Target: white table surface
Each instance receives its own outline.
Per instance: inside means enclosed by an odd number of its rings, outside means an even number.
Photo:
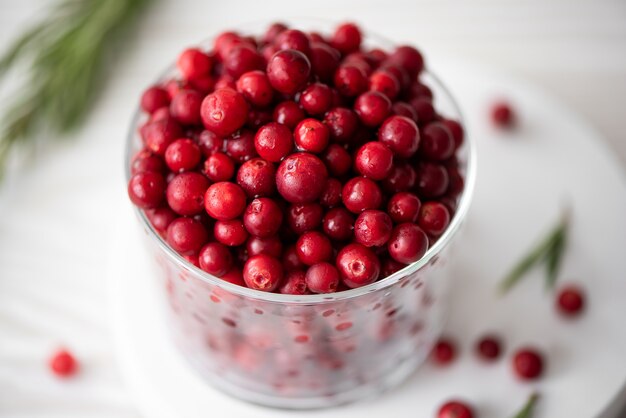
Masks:
[[[626,144],[624,120],[626,105],[626,2],[617,0],[593,1],[557,0],[410,1],[320,0],[315,2],[275,1],[254,2],[160,1],[149,11],[141,26],[139,36],[125,45],[126,55],[110,70],[114,78],[82,130],[55,147],[44,147],[26,164],[11,173],[0,191],[0,394],[0,417],[137,417],[116,368],[107,321],[106,286],[104,276],[112,212],[110,202],[124,192],[120,154],[130,115],[142,89],[181,49],[221,29],[248,21],[288,16],[310,16],[355,20],[389,38],[418,44],[427,54],[449,55],[494,64],[518,76],[529,79],[565,102],[600,130],[625,163]],[[50,1],[0,0],[0,50]],[[81,374],[73,381],[59,382],[48,374],[45,365],[48,354],[61,343],[70,346],[84,364]],[[0,90],[0,98],[11,94],[12,84]]]

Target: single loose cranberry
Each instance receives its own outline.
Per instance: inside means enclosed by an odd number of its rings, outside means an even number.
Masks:
[[[355,241],[368,247],[377,246],[383,246],[390,238],[393,227],[392,221],[388,214],[379,210],[365,210],[358,216],[354,226]]]
[[[226,71],[233,79],[237,79],[246,72],[263,69],[264,61],[262,56],[257,52],[255,48],[249,45],[243,44],[235,47],[230,50],[224,60],[223,66]]]
[[[262,71],[257,70],[244,73],[236,82],[237,91],[242,94],[245,99],[254,106],[262,108],[267,106],[272,102],[273,96],[273,89],[266,74]]]
[[[280,294],[303,295],[310,293],[307,288],[306,277],[306,273],[301,270],[294,270],[288,272],[283,282],[278,289]]]
[[[251,256],[259,254],[265,254],[279,258],[282,254],[282,242],[278,236],[273,236],[262,238],[257,236],[253,236],[247,239],[246,245],[246,249],[248,253],[248,256]]]
[[[145,212],[151,224],[158,232],[162,234],[166,232],[167,228],[172,221],[179,216],[168,206],[164,206],[157,208],[153,209],[149,209]]]
[[[203,171],[206,176],[213,182],[221,182],[229,180],[233,177],[235,170],[235,164],[229,156],[221,152],[217,152],[205,159]]]
[[[575,316],[581,313],[585,304],[584,294],[581,288],[573,285],[567,285],[559,291],[557,299],[557,309],[563,314],[567,316]]]
[[[201,269],[215,276],[220,277],[222,276],[231,270],[233,265],[233,258],[229,249],[222,244],[216,242],[212,242],[205,245],[199,252],[199,265]]]
[[[263,43],[270,43],[274,42],[277,36],[284,31],[288,29],[286,25],[280,22],[277,22],[270,25],[263,36]]]
[[[451,157],[455,149],[455,145],[453,136],[444,123],[434,122],[425,126],[422,132],[420,151],[423,156],[431,160],[442,161]]]
[[[448,225],[450,220],[450,216],[448,210],[442,203],[431,201],[423,204],[420,210],[418,221],[419,226],[429,235],[435,237],[440,235],[444,232]]]
[[[170,102],[169,96],[166,90],[160,87],[156,86],[151,86],[150,88],[146,89],[142,95],[141,100],[141,108],[146,112],[152,114],[157,110],[164,107],[168,106]]]
[[[206,192],[204,201],[206,212],[213,218],[217,220],[230,220],[239,217],[243,212],[246,207],[246,195],[242,188],[236,184],[231,182],[219,182],[211,185]]]
[[[421,205],[420,199],[414,194],[407,192],[400,192],[393,195],[389,200],[387,208],[387,211],[392,220],[397,224],[406,222],[413,223],[417,221]]]
[[[415,122],[417,122],[417,114],[414,109],[409,103],[398,101],[392,104],[392,112],[394,115],[406,117],[410,119]]]
[[[299,30],[290,29],[283,31],[276,37],[275,46],[280,50],[295,50],[300,52],[306,56],[310,55],[310,41],[306,34]]]
[[[177,175],[169,182],[166,193],[168,205],[177,213],[184,216],[195,215],[203,211],[205,203],[204,199],[206,191],[209,187],[210,183],[204,176],[196,172],[186,172]]]
[[[244,129],[229,138],[226,142],[226,152],[235,162],[243,163],[257,156],[254,139],[254,134],[248,130]]]
[[[458,121],[450,119],[445,119],[441,122],[444,123],[448,129],[451,133],[453,137],[455,145],[455,149],[458,149],[463,144],[464,138],[464,130],[462,125]]]
[[[403,223],[396,226],[393,230],[387,244],[387,248],[390,256],[397,261],[406,264],[412,263],[418,260],[425,254],[428,249],[428,238],[425,232],[418,226],[413,223]]]
[[[134,175],[143,172],[148,172],[150,171],[159,173],[163,173],[165,170],[165,165],[162,158],[158,156],[153,154],[148,150],[143,150],[136,154],[133,158],[131,165],[131,174]]]
[[[416,175],[416,190],[419,195],[424,198],[431,198],[441,196],[448,190],[449,184],[449,179],[448,172],[445,167],[440,164],[435,163],[423,162],[417,166]]]
[[[413,120],[403,116],[394,115],[386,119],[378,132],[378,138],[382,143],[386,145],[398,156],[404,158],[409,158],[416,152],[420,144],[420,136],[417,126]]]
[[[354,217],[349,211],[342,207],[338,207],[329,210],[324,216],[323,221],[323,229],[325,234],[334,240],[340,241],[344,241],[348,240],[352,237],[355,219]]]
[[[347,54],[359,50],[362,38],[360,30],[354,23],[346,23],[337,27],[330,40],[331,45],[342,53]]]
[[[224,151],[224,139],[220,137],[212,131],[208,130],[204,130],[198,135],[197,142],[206,158],[215,153]]]
[[[320,153],[325,149],[329,141],[329,132],[327,127],[317,119],[309,118],[301,121],[296,127],[294,131],[294,137],[297,147],[302,150],[313,153]]]
[[[382,194],[378,185],[373,181],[364,177],[355,177],[348,181],[344,186],[342,192],[342,201],[347,209],[354,213],[359,213],[368,209],[377,209],[382,204]]]
[[[283,265],[285,270],[288,271],[306,269],[306,265],[299,259],[296,247],[295,245],[291,245],[285,249],[282,259]]]
[[[354,109],[363,124],[369,127],[376,127],[383,123],[391,111],[391,102],[388,97],[381,93],[376,91],[370,91],[360,95],[356,100],[354,105]]]
[[[324,164],[319,158],[309,153],[301,152],[290,155],[283,160],[278,168],[276,175],[276,184],[278,192],[290,203],[307,203],[312,202],[319,198],[324,189],[328,174]]]
[[[377,70],[370,75],[369,80],[369,89],[372,91],[376,91],[381,93],[388,97],[390,100],[394,100],[398,95],[400,91],[400,83],[395,76],[390,72],[386,70]]]
[[[253,200],[247,207],[243,215],[243,222],[248,232],[252,235],[263,238],[269,237],[277,233],[281,225],[283,217],[282,211],[275,201],[269,198],[262,197]]]
[[[256,158],[243,163],[237,172],[237,182],[241,188],[245,191],[248,197],[261,197],[273,195],[275,191],[275,178],[276,170],[273,164],[261,158]]]
[[[285,101],[278,104],[275,108],[273,114],[273,120],[284,125],[285,125],[291,129],[294,129],[299,122],[305,118],[305,113],[296,102],[292,101]]]
[[[314,293],[332,293],[336,291],[339,283],[339,273],[335,266],[327,262],[320,262],[309,267],[306,273],[305,279],[307,288]]]
[[[452,400],[454,401],[449,401],[442,405],[438,411],[437,418],[474,418],[474,413],[471,407],[465,403],[457,400]]]
[[[410,103],[416,112],[418,122],[423,125],[432,121],[435,117],[435,111],[432,102],[432,100],[426,97],[419,97],[411,100]]]
[[[286,216],[287,222],[291,230],[295,233],[299,235],[318,228],[322,221],[323,213],[323,209],[318,203],[307,203],[303,204],[297,204],[291,205],[287,211]]]
[[[293,146],[293,136],[291,130],[286,126],[276,122],[271,122],[259,129],[256,134],[254,139],[256,152],[266,160],[272,162],[280,162],[285,156],[289,154]]]
[[[333,93],[330,87],[325,84],[319,83],[313,83],[303,90],[301,94],[300,93],[299,103],[306,112],[311,115],[319,115],[323,114],[330,109],[333,103]]]
[[[222,280],[230,283],[244,287],[248,287],[247,286],[243,278],[243,274],[241,269],[237,267],[233,267],[230,271],[221,277]]]
[[[543,371],[543,359],[539,351],[530,347],[523,348],[516,351],[513,357],[513,369],[518,377],[523,380],[534,380],[540,377]]]
[[[343,283],[350,288],[355,288],[364,286],[373,283],[378,279],[380,272],[380,261],[374,252],[370,249],[358,243],[353,243],[347,245],[341,249],[337,255],[336,265],[341,277]]]
[[[198,78],[209,74],[212,68],[212,59],[202,51],[196,48],[190,48],[183,51],[178,58],[177,63],[177,67],[183,77],[188,80]]]
[[[330,144],[326,149],[322,155],[322,159],[326,165],[329,172],[334,176],[341,177],[348,173],[352,166],[352,158],[346,149],[340,145],[336,144]]]
[[[320,198],[320,204],[325,207],[335,207],[341,203],[342,195],[342,185],[340,181],[336,179],[332,178],[328,178],[324,189]]]
[[[361,68],[354,65],[341,65],[335,72],[333,79],[335,88],[345,97],[355,97],[367,90],[368,86],[368,80],[366,72]]]
[[[191,170],[198,165],[202,157],[202,153],[200,147],[191,139],[182,138],[171,143],[167,148],[165,154],[165,160],[167,165],[171,171],[176,173],[179,172]]]
[[[166,185],[165,180],[161,174],[156,172],[142,172],[132,176],[128,185],[128,194],[133,204],[143,209],[155,208],[160,205],[164,198]]]
[[[486,335],[479,340],[476,345],[475,349],[477,354],[483,359],[487,361],[493,361],[497,359],[500,355],[501,351],[500,343],[499,339],[495,336],[491,335]]]
[[[491,112],[491,118],[494,124],[498,127],[506,128],[510,128],[514,124],[515,120],[515,116],[511,106],[507,102],[501,101],[492,105]]]
[[[310,57],[312,68],[312,73],[324,82],[332,82],[334,73],[339,65],[340,59],[340,52],[325,43],[317,42],[313,42],[311,46],[311,53]]]
[[[201,121],[200,114],[200,110],[203,99],[204,96],[194,90],[182,89],[173,98],[170,104],[170,113],[173,118],[183,125],[198,125]]]
[[[248,287],[257,290],[271,292],[275,290],[283,279],[283,272],[281,264],[276,258],[263,254],[259,254],[249,258],[244,265],[243,270],[243,278]]]
[[[182,136],[182,130],[179,124],[172,118],[167,118],[149,123],[142,132],[142,137],[147,148],[152,152],[157,155],[163,156],[164,155],[168,145],[176,139]]]
[[[72,354],[68,351],[64,349],[59,349],[61,350],[56,351],[49,360],[49,367],[52,372],[57,376],[65,378],[69,377],[73,375],[77,372],[79,366],[78,362]]]
[[[227,136],[233,133],[243,126],[247,119],[248,113],[248,106],[243,95],[231,89],[219,89],[205,97],[201,106],[201,117],[205,127],[210,130],[221,136]]]
[[[424,62],[422,55],[418,50],[411,46],[401,46],[391,53],[387,59],[387,62],[399,65],[406,70],[409,75],[414,78],[423,70]]]
[[[323,233],[316,231],[308,231],[300,236],[296,244],[296,248],[299,259],[305,264],[310,266],[317,263],[331,260],[332,256],[332,246],[330,240]]]
[[[243,223],[240,219],[231,219],[233,220],[217,221],[214,226],[214,235],[216,240],[221,243],[228,246],[239,246],[245,243],[248,238],[248,234]]]
[[[377,141],[371,141],[359,148],[355,156],[355,168],[363,176],[368,177],[374,180],[381,180],[386,178],[390,173],[393,167],[393,153],[388,147],[381,142]]]
[[[311,65],[307,57],[302,52],[292,49],[285,49],[277,52],[268,62],[266,71],[270,82],[274,89],[285,94],[292,95],[301,90],[305,85],[309,77],[311,70]]]
[[[204,225],[199,221],[193,218],[180,217],[170,223],[167,230],[167,241],[173,249],[184,255],[194,253],[200,250],[203,245],[208,241],[208,233]]]
[[[432,357],[435,362],[440,365],[447,365],[453,361],[456,357],[456,350],[455,345],[451,339],[443,337],[438,340],[433,348]]]

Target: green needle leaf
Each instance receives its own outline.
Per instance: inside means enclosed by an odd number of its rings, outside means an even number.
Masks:
[[[524,406],[513,418],[531,418],[533,414],[533,410],[536,403],[539,397],[537,393],[533,393],[529,398]]]

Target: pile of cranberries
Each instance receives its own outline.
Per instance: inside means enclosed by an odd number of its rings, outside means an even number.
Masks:
[[[192,48],[182,51],[177,61],[179,76],[148,88],[141,97],[141,107],[148,116],[140,131],[143,147],[133,158],[127,193],[171,247],[204,271],[233,283],[262,291],[290,294],[328,293],[368,285],[420,259],[448,226],[464,184],[456,154],[463,141],[463,128],[457,121],[445,118],[434,109],[432,91],[419,79],[424,67],[422,55],[413,47],[401,46],[392,51],[364,48],[360,29],[353,24],[341,24],[330,37],[304,32],[275,23],[259,39],[227,31],[216,38],[211,50]]]

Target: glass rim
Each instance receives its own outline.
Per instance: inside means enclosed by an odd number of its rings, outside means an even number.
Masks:
[[[325,294],[295,295],[266,292],[236,285],[206,272],[192,264],[170,246],[161,235],[157,232],[149,221],[144,211],[133,205],[135,213],[149,233],[150,238],[156,241],[159,248],[178,266],[196,275],[200,280],[240,296],[265,302],[305,305],[321,304],[351,299],[390,287],[399,282],[403,278],[414,273],[424,267],[446,247],[456,233],[467,216],[475,188],[476,172],[476,146],[466,129],[464,145],[467,149],[467,154],[464,183],[464,187],[461,193],[457,209],[445,231],[421,259],[382,279],[368,285],[343,291]],[[141,109],[138,105],[131,119],[130,128],[127,135],[124,164],[126,183],[130,182],[133,141],[137,134],[137,128],[142,115]],[[459,121],[465,127],[464,118],[458,103],[448,88],[437,75],[425,68],[423,73],[428,75],[437,86],[446,94],[458,116]],[[396,44],[385,38],[369,31],[364,31],[364,42],[368,38],[376,40],[380,43],[392,47]],[[175,68],[173,63],[156,79],[161,80]],[[204,45],[215,37],[211,37],[199,44]],[[252,24],[258,24],[263,23],[259,21]],[[311,22],[316,19],[306,19]]]

